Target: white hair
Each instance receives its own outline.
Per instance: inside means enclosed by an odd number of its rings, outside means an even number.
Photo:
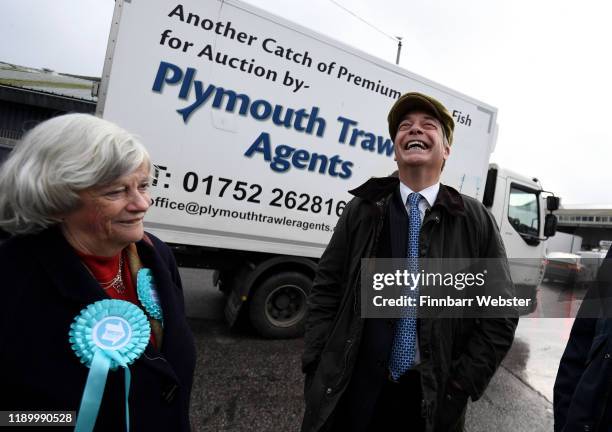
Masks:
[[[137,137],[110,122],[88,114],[66,114],[43,122],[27,133],[0,168],[0,227],[13,234],[35,233],[59,222],[62,215],[76,209],[80,204],[78,192],[97,185],[106,185],[134,171],[144,163],[150,165],[149,155]]]

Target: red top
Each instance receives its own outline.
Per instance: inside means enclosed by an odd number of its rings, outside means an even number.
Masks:
[[[83,254],[77,251],[82,261],[91,272],[94,277],[101,285],[108,296],[114,299],[125,300],[140,306],[137,296],[135,286],[132,280],[131,274],[127,260],[127,258],[123,252],[113,257],[106,257]],[[120,258],[123,254],[121,274],[123,290],[112,287],[105,287],[105,283],[107,283],[117,276],[119,268]]]
[[[128,301],[142,308],[137,296],[136,288],[130,270],[127,257],[123,251],[119,254],[113,257],[108,257],[89,255],[76,251],[82,261],[110,298],[115,299]],[[122,282],[117,288],[106,285],[117,276],[120,262],[122,262],[121,275]],[[157,347],[153,332],[151,332],[150,339],[153,346]],[[120,286],[123,286],[123,291]]]

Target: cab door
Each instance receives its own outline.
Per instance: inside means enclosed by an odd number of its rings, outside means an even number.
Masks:
[[[515,285],[522,285],[537,286],[541,282],[542,272],[543,244],[540,236],[542,221],[541,215],[540,190],[508,178],[505,204],[500,226],[501,235],[505,245],[508,257],[511,258],[510,265],[511,274]]]

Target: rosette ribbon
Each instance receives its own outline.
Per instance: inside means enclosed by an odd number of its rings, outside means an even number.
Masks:
[[[114,371],[119,367],[124,368],[125,386],[125,396],[126,428],[129,432],[129,413],[128,398],[130,386],[131,376],[128,366],[141,356],[149,342],[150,334],[150,326],[146,316],[140,308],[127,301],[112,299],[97,301],[83,309],[70,326],[69,340],[75,353],[82,363],[90,368],[77,417],[75,431],[93,431],[103,395],[109,369]]]
[[[159,321],[163,324],[163,316],[161,307],[155,284],[153,278],[152,271],[148,268],[141,268],[137,274],[137,292],[138,298],[148,314],[153,318]]]

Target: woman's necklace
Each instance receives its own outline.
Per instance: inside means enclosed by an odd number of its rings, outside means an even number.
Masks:
[[[105,290],[112,288],[119,294],[123,294],[126,288],[123,282],[122,275],[123,259],[123,255],[121,252],[119,263],[118,271],[115,277],[113,277],[110,281],[106,282],[99,282],[102,288]]]

